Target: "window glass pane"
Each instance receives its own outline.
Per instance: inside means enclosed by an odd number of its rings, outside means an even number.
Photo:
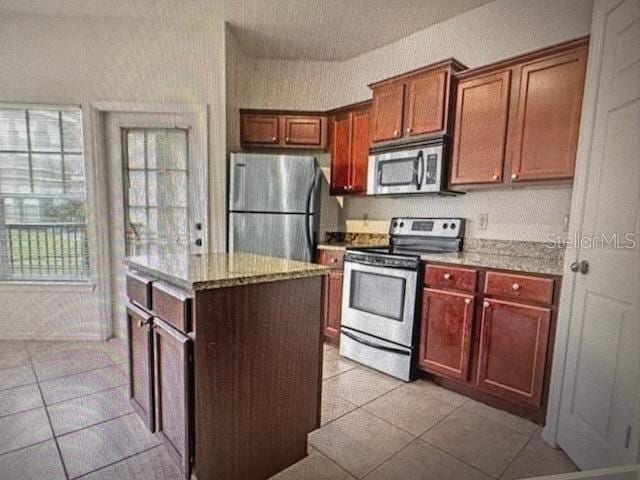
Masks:
[[[67,193],[84,193],[85,186],[84,169],[84,159],[83,155],[71,154],[65,154],[64,159],[65,188]]]
[[[34,193],[53,194],[63,193],[62,170],[62,156],[57,154],[32,154],[32,168]]]
[[[84,169],[84,160],[82,143],[81,112],[76,109],[62,110],[27,110],[0,108],[0,207],[0,231],[5,231],[4,241],[0,241],[0,278],[12,280],[86,280],[88,273],[88,245],[87,241]],[[65,156],[61,152],[61,133],[64,137]],[[59,131],[62,118],[63,132]]]
[[[129,171],[129,180],[128,197],[130,206],[147,206],[146,197],[146,190],[145,171]]]
[[[66,111],[62,113],[63,141],[65,152],[81,152],[83,149],[82,128],[82,124],[80,111]]]
[[[160,130],[147,132],[147,159],[149,168],[187,170],[187,148],[186,131],[182,130]]]
[[[58,152],[61,150],[60,139],[59,111],[45,110],[39,111],[33,110],[29,112],[29,126],[31,142],[31,149],[34,151],[43,151]]]
[[[22,150],[26,151],[28,147],[26,123],[26,114],[25,110],[9,109],[0,110],[0,150]]]
[[[149,206],[156,207],[158,206],[158,186],[157,182],[158,178],[158,171],[149,170],[147,172],[148,200]]]
[[[187,207],[187,176],[186,172],[174,171],[166,171],[164,172],[158,172],[158,195],[163,199],[163,203],[168,207]]]
[[[28,154],[4,153],[0,153],[0,193],[31,193],[29,166]]]
[[[147,233],[148,237],[157,238],[159,234],[158,227],[158,208],[150,208],[148,213],[149,215],[149,220]]]
[[[144,169],[145,165],[144,132],[140,131],[127,131],[127,144],[128,164],[130,169]]]

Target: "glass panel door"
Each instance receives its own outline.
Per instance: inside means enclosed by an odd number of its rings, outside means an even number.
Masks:
[[[122,130],[124,158],[125,235],[127,256],[168,254],[189,249],[188,137],[188,130],[175,128],[129,128]]]

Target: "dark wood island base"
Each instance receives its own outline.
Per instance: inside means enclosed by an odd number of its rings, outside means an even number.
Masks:
[[[159,436],[188,479],[265,480],[307,456],[307,434],[320,426],[322,371],[322,278],[329,270],[318,265],[244,254],[230,254],[195,258],[163,260],[136,257],[126,260],[131,270],[127,278],[130,375],[130,394],[132,403],[148,427]]]

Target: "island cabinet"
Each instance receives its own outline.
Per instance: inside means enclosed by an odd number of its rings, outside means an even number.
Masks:
[[[510,185],[547,182],[552,183],[570,182],[573,178],[581,110],[586,65],[588,38],[582,38],[486,66],[456,74],[457,86],[453,133],[453,146],[450,173],[450,184],[457,187],[464,186]]]
[[[327,115],[319,112],[280,111],[270,110],[254,110],[240,109],[240,124],[241,145],[246,149],[256,148],[303,149],[325,149],[327,142]]]
[[[367,185],[367,173],[369,150],[370,102],[363,102],[358,104],[329,112],[329,139],[331,155],[331,165],[330,194],[335,195],[345,195],[366,193]]]
[[[324,336],[325,340],[331,343],[337,344],[339,340],[341,324],[342,298],[344,252],[340,250],[331,250],[319,249],[317,255],[318,263],[327,266],[331,269],[329,275],[323,278],[322,293],[323,291],[323,314]]]
[[[455,89],[453,74],[466,68],[453,58],[369,85],[373,92],[371,120],[371,145],[377,145],[387,142],[409,142],[428,137],[448,134],[450,125],[450,111],[453,104],[450,100]]]
[[[127,279],[129,304],[127,309],[131,403],[149,429],[158,436],[187,479],[267,479],[307,455],[307,434],[320,426],[320,414],[322,349],[321,282],[328,269],[316,265],[245,254],[221,254],[212,258],[206,255],[189,257],[193,268],[188,274],[173,261],[159,267],[147,259],[127,260],[131,272]]]
[[[559,294],[560,277],[508,272],[448,265],[427,264],[425,268],[418,365],[420,369],[433,375],[434,381],[484,402],[529,418],[539,423],[544,422],[552,352],[553,332]]]

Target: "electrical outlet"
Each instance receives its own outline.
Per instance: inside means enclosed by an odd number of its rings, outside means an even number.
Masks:
[[[486,230],[488,226],[488,215],[487,213],[483,213],[478,216],[478,226],[477,228],[481,230]]]

